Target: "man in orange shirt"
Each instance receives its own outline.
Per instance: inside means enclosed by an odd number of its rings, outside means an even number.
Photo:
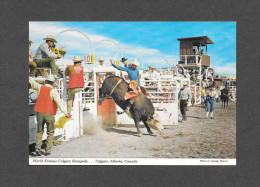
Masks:
[[[33,88],[35,88],[38,92],[38,98],[36,102],[34,110],[37,112],[37,125],[36,144],[35,149],[36,156],[41,156],[42,154],[41,149],[42,141],[42,137],[44,130],[44,125],[46,122],[47,128],[47,145],[45,151],[45,156],[47,156],[51,154],[51,149],[53,145],[54,128],[55,122],[55,117],[58,107],[67,117],[71,117],[67,114],[66,115],[64,108],[63,108],[57,92],[53,87],[57,85],[54,83],[55,79],[53,75],[48,75],[45,81],[45,82],[44,86],[38,83],[31,78],[29,78],[29,82],[30,82]]]
[[[81,60],[79,56],[74,56],[73,62],[74,60],[74,64],[72,67],[71,65],[66,67],[65,74],[67,76],[69,76],[68,91],[67,110],[67,111],[70,116],[74,98],[76,93],[82,91],[82,90],[84,86],[84,77],[83,68],[81,65],[81,64],[83,60],[82,58]]]

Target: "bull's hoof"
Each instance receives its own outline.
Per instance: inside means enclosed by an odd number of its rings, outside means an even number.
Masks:
[[[141,132],[137,134],[138,137],[142,137],[143,135]]]

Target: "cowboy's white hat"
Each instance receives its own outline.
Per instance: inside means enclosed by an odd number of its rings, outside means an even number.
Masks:
[[[154,66],[150,66],[151,69],[155,69],[155,67]]]
[[[54,75],[48,75],[46,79],[48,81],[53,82],[53,85],[56,86],[58,85],[55,83],[55,80]]]
[[[63,46],[59,48],[59,51],[67,52],[65,48],[65,46],[64,48]]]
[[[139,62],[135,59],[133,60],[132,60],[131,64],[138,66],[139,66]]]
[[[43,40],[49,40],[55,42],[53,43],[57,43],[56,38],[55,37],[51,35],[47,35]]]
[[[99,61],[104,61],[104,58],[103,57],[99,57]]]
[[[84,60],[79,58],[81,57],[80,56],[74,56],[73,62],[79,62]]]

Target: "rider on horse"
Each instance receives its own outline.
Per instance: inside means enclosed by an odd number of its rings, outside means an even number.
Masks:
[[[135,59],[131,62],[131,66],[129,67],[124,67],[118,66],[112,63],[112,61],[111,60],[111,65],[119,70],[127,72],[130,80],[130,84],[129,87],[133,90],[128,92],[127,92],[125,96],[125,100],[129,99],[130,101],[127,107],[126,108],[125,112],[128,113],[129,113],[130,108],[133,103],[134,103],[134,99],[138,96],[138,92],[140,84],[139,75],[139,69],[138,71],[139,62]]]

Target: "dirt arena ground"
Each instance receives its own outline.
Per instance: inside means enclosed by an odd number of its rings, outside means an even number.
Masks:
[[[98,126],[88,128],[89,133],[79,138],[66,142],[55,142],[55,145],[52,150],[52,154],[47,157],[54,158],[130,158],[236,158],[236,102],[231,102],[228,109],[221,109],[221,103],[216,103],[214,115],[215,119],[205,119],[205,109],[199,106],[193,107],[189,107],[189,111],[187,113],[189,119],[174,126],[165,126],[165,131],[161,134],[153,129],[155,136],[150,136],[147,132],[145,127],[141,124],[141,131],[145,134],[141,137],[136,136],[136,129],[134,125],[122,126],[105,129],[105,130]]]

